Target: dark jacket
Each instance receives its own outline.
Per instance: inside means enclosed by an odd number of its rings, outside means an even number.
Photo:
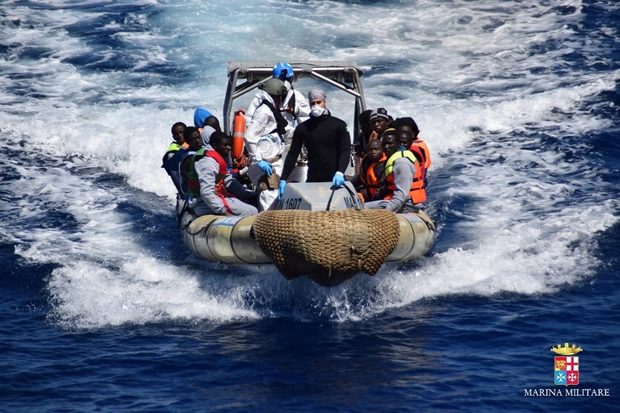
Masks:
[[[308,165],[307,182],[330,182],[337,171],[344,173],[349,163],[351,148],[350,136],[345,122],[328,114],[317,117],[312,117],[296,127],[289,152],[286,157],[281,177],[286,180],[294,168],[302,146],[305,145],[308,153]]]

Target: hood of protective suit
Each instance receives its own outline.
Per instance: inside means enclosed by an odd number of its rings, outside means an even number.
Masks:
[[[195,110],[194,115],[194,126],[198,128],[202,128],[204,125],[205,120],[209,117],[214,115],[211,112],[206,109],[202,107],[199,107]]]
[[[259,99],[259,102],[262,102],[262,100],[266,100],[272,104],[273,105],[275,105],[275,103],[273,99],[268,93],[263,90],[258,90],[258,91],[254,97]]]

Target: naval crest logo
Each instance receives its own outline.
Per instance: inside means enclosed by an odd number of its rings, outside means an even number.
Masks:
[[[549,349],[555,354],[553,362],[553,379],[554,387],[523,388],[523,395],[527,397],[610,397],[611,393],[610,388],[586,387],[580,384],[580,357],[576,355],[583,351],[583,348],[574,344],[570,345],[567,341],[564,345],[559,344]]]
[[[551,351],[557,354],[554,358],[554,385],[574,386],[579,384],[579,356],[574,356],[584,350],[582,348],[575,345],[569,346],[569,343],[564,343],[564,346],[558,345],[551,348]]]

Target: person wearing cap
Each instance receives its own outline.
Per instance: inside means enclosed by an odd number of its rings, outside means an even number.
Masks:
[[[358,119],[360,126],[360,131],[355,141],[354,146],[356,157],[357,155],[356,163],[359,167],[362,158],[366,153],[368,149],[368,144],[370,140],[381,139],[382,133],[391,126],[392,118],[387,112],[385,108],[379,108],[374,110],[368,110],[361,112]]]
[[[279,185],[279,197],[281,198],[284,192],[287,180],[294,168],[302,146],[306,146],[308,157],[308,168],[306,182],[332,182],[333,187],[340,187],[344,185],[344,172],[349,164],[351,147],[350,138],[346,123],[342,120],[331,115],[327,107],[327,99],[325,91],[317,88],[310,91],[308,97],[311,107],[310,119],[297,126],[293,135],[292,143],[285,160]]]
[[[372,131],[369,137],[369,140],[376,139],[380,139],[384,131],[391,126],[392,118],[388,114],[385,108],[379,108],[372,111],[370,114],[369,120]]]
[[[261,85],[256,95],[261,101],[250,116],[246,115],[246,122],[245,145],[249,158],[249,164],[248,175],[255,189],[263,189],[259,196],[259,203],[262,210],[268,209],[277,196],[277,184],[273,183],[271,177],[275,174],[279,174],[282,168],[283,137],[286,132],[287,123],[279,109],[282,99],[286,92],[286,88],[283,81],[271,77]]]

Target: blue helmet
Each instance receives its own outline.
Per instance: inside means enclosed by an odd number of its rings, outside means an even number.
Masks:
[[[274,78],[277,78],[283,81],[286,80],[290,80],[294,77],[294,73],[293,69],[291,65],[287,63],[277,63],[273,68],[272,74]]]

